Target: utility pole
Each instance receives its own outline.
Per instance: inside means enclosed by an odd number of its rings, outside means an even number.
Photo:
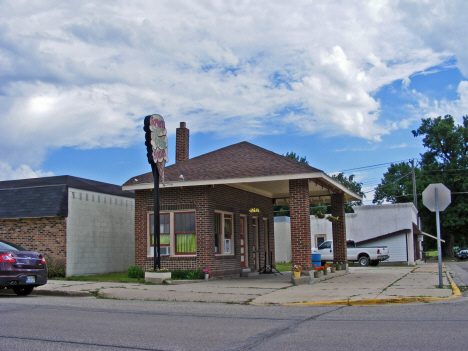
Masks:
[[[412,167],[412,173],[413,191],[413,196],[414,202],[413,200],[414,205],[416,208],[417,210],[417,196],[416,185],[415,170],[414,163],[414,159],[409,161],[411,163]]]

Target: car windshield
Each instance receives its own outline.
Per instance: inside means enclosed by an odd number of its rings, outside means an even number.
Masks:
[[[26,251],[25,249],[17,245],[3,241],[0,241],[0,250],[15,251]]]

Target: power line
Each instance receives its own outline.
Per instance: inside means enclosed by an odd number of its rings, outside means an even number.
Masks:
[[[356,168],[348,169],[340,171],[338,173],[342,173],[350,171],[358,170],[363,169],[369,169],[375,167],[379,167],[384,165],[393,164],[404,162],[408,160],[409,159],[405,159],[405,160],[398,161],[394,161],[380,164],[373,165],[360,167]],[[338,172],[329,172],[332,173],[336,173]]]

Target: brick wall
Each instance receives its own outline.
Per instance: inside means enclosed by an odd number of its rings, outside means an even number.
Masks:
[[[196,210],[197,252],[196,257],[161,257],[161,267],[171,269],[209,269],[213,276],[239,275],[241,271],[240,240],[240,214],[247,215],[248,241],[248,265],[253,268],[253,255],[252,251],[253,239],[252,215],[247,211],[253,207],[258,208],[262,211],[258,214],[259,220],[259,240],[260,248],[263,248],[263,239],[262,230],[264,217],[268,219],[269,229],[269,240],[270,248],[274,249],[274,236],[273,209],[271,199],[224,185],[206,186],[160,189],[160,206],[180,205],[194,206]],[[147,257],[148,247],[147,208],[153,204],[153,192],[149,190],[136,190],[135,196],[135,263],[146,269],[153,267],[153,257]],[[214,255],[214,214],[215,210],[219,210],[233,213],[234,221],[234,255]],[[264,253],[261,257],[263,263]]]
[[[347,263],[346,231],[345,218],[345,203],[344,194],[331,194],[331,210],[332,216],[340,218],[336,221],[332,221],[333,244],[334,262],[340,262]]]
[[[303,271],[308,271],[312,269],[311,258],[311,237],[310,222],[309,191],[308,180],[306,179],[289,180],[290,208],[291,240],[292,256],[292,265],[302,265]]]
[[[62,259],[66,263],[66,218],[58,217],[52,217],[48,218],[9,219],[0,219],[0,237],[6,241],[19,245],[28,250],[35,251],[43,254],[47,257]]]

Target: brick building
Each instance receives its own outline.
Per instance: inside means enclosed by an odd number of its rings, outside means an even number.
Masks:
[[[165,168],[165,184],[160,183],[160,219],[161,267],[171,269],[209,269],[213,276],[239,275],[243,270],[260,271],[275,262],[273,208],[275,204],[288,203],[291,211],[291,228],[292,262],[303,266],[305,271],[311,269],[311,254],[309,204],[313,202],[332,203],[333,215],[340,218],[334,225],[334,236],[339,261],[346,261],[345,247],[346,235],[344,223],[344,202],[358,200],[360,196],[349,190],[322,171],[308,165],[274,153],[247,142],[242,142],[190,159],[189,154],[189,131],[183,121],[176,132],[176,163]],[[153,217],[153,176],[150,172],[130,178],[123,186],[123,190],[135,190],[135,263],[147,269],[153,267],[154,238]]]
[[[129,265],[134,264],[134,196],[133,192],[123,191],[120,186],[69,176],[58,176],[0,182],[0,239],[20,245],[29,250],[43,253],[47,257],[63,260],[66,264],[66,275],[88,275],[100,273],[125,271]]]

